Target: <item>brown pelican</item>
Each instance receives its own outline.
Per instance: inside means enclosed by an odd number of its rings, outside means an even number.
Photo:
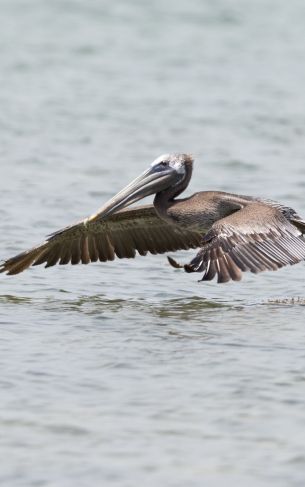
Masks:
[[[112,260],[116,257],[121,258],[133,258],[138,253],[145,256],[147,252],[154,254],[183,249],[199,248],[197,255],[184,267],[168,256],[170,264],[177,268],[183,267],[186,272],[203,272],[202,281],[212,280],[217,274],[218,282],[236,281],[240,280],[244,271],[258,272],[268,270],[275,270],[289,264],[295,264],[305,259],[305,221],[300,218],[294,210],[274,201],[216,191],[207,191],[199,192],[187,198],[177,198],[187,187],[192,176],[193,158],[189,154],[167,154],[156,159],[147,170],[106,203],[98,212],[80,222],[53,233],[40,245],[4,261],[0,266],[0,271],[12,275],[20,273],[30,266],[44,264],[46,268],[58,264],[73,264]],[[155,194],[153,205],[139,206],[126,210],[124,208],[151,194]]]

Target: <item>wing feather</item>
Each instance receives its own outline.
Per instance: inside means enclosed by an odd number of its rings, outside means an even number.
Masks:
[[[99,257],[94,235],[90,234],[88,234],[88,250],[91,262],[95,262],[98,261]]]
[[[149,252],[154,254],[183,249],[196,248],[200,246],[202,238],[198,232],[192,231],[172,225],[159,217],[152,205],[148,205],[120,211],[110,217],[101,220],[93,219],[87,219],[52,234],[40,245],[7,260],[0,264],[0,271],[11,275],[20,273],[31,265],[45,264],[46,268],[57,264],[64,265],[70,263],[74,265],[81,263],[86,264],[90,262],[114,260],[115,256],[122,258],[132,258],[136,256],[136,252],[144,256]]]
[[[276,270],[286,265],[293,265],[305,259],[305,240],[299,226],[288,220],[280,208],[271,206],[262,202],[253,202],[234,213],[216,222],[203,238],[204,244],[195,258],[184,268],[189,272],[205,271],[202,280],[212,280],[217,274],[218,282],[226,282],[231,279],[240,280],[243,272],[248,271],[256,273],[268,270]]]

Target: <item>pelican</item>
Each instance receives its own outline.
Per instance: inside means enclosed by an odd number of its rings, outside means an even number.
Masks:
[[[169,263],[176,268],[183,268],[187,272],[203,272],[202,281],[210,281],[216,276],[219,283],[241,280],[243,272],[248,271],[255,273],[270,270],[274,271],[288,264],[293,265],[305,259],[305,221],[291,208],[274,201],[217,191],[203,191],[186,198],[177,198],[187,187],[192,176],[193,158],[190,154],[163,154],[153,162],[148,169],[118,193],[94,214],[83,220],[49,235],[43,243],[4,261],[0,266],[0,271],[12,275],[18,274],[31,266],[43,264],[48,268],[57,264],[63,265],[113,260],[116,256],[120,258],[135,258],[137,251],[140,255],[164,253],[185,249],[199,249],[197,254],[188,264],[182,265],[176,262],[172,257],[168,257]],[[153,204],[125,209],[134,203],[155,193]]]

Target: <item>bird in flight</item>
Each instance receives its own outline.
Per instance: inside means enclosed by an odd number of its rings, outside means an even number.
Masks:
[[[305,259],[305,221],[291,208],[274,201],[217,191],[202,191],[185,198],[179,198],[180,194],[186,189],[191,179],[193,167],[193,157],[188,154],[176,153],[159,156],[149,168],[105,204],[98,212],[87,218],[52,234],[41,244],[4,261],[0,265],[0,272],[10,275],[18,274],[31,266],[43,264],[47,267],[68,264],[87,264],[91,262],[112,260],[116,257],[121,258],[134,258],[137,252],[141,255],[171,252],[183,249],[199,249],[196,256],[187,264],[183,265],[176,262],[172,257],[168,257],[169,263],[176,268],[183,268],[187,272],[203,272],[202,281],[208,281],[216,277],[218,282],[239,281],[246,270],[255,273],[270,270],[276,270],[288,264],[293,265]],[[156,194],[152,205],[138,206],[127,209],[130,205],[152,194]]]

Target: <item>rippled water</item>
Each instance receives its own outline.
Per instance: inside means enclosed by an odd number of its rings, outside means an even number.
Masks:
[[[0,276],[1,455],[0,478],[4,486],[82,486],[86,485],[149,486],[305,485],[305,403],[304,264],[259,276],[246,275],[240,284],[196,283],[197,276],[170,269],[164,256],[150,256],[132,261],[48,269],[36,268],[14,278]],[[216,1],[81,1],[2,0],[0,34],[0,121],[1,257],[7,257],[39,241],[47,234],[92,212],[160,154],[169,151],[189,151],[196,156],[195,174],[189,190],[220,189],[278,199],[305,213],[305,123],[304,2],[300,0]],[[177,257],[187,260],[193,253],[183,252]]]

